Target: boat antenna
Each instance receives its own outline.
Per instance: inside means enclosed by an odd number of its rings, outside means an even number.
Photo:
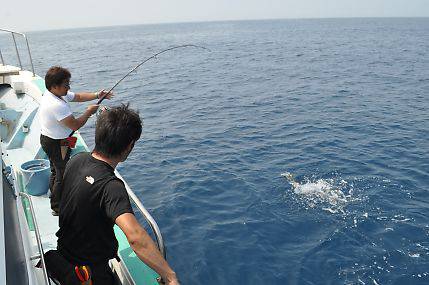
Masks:
[[[186,44],[184,45],[174,46],[163,50],[147,58],[141,62],[132,69],[124,76],[113,85],[106,94],[110,93],[115,87],[134,71],[142,65],[148,61],[155,58],[159,55],[168,51],[174,50],[174,49],[191,47],[204,49],[210,51],[212,51],[211,50],[205,47],[197,45],[191,44]],[[98,100],[97,104],[101,104],[101,102],[105,99],[105,95]]]

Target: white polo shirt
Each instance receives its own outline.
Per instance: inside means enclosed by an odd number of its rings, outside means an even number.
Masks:
[[[39,108],[39,116],[41,128],[41,134],[42,134],[53,139],[63,139],[68,137],[72,131],[72,130],[61,123],[60,121],[69,116],[72,115],[71,106],[67,103],[74,99],[75,95],[74,93],[69,91],[66,95],[61,97],[61,99],[54,95],[50,91],[46,90],[42,97]]]

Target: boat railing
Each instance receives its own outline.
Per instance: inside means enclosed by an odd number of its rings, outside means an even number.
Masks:
[[[19,192],[19,195],[24,198],[27,199],[31,213],[31,216],[35,231],[36,239],[39,252],[39,254],[31,257],[32,261],[34,259],[40,258],[42,270],[43,270],[43,276],[45,280],[46,284],[52,285],[51,284],[50,279],[49,279],[46,267],[46,265],[44,257],[44,253],[40,234],[33,206],[30,195],[27,195],[29,194],[23,192]]]
[[[0,32],[5,32],[11,34],[15,49],[17,57],[21,70],[23,70],[23,68],[21,58],[18,47],[16,39],[16,36],[22,36],[25,40],[28,53],[31,65],[33,76],[35,76],[34,66],[33,64],[31,52],[29,45],[28,40],[25,34],[14,31],[9,30],[5,29],[0,29]],[[0,49],[0,56],[1,64],[5,66],[5,62],[2,54],[1,47]]]
[[[158,225],[155,220],[143,205],[139,199],[131,189],[128,185],[127,183],[124,183],[128,194],[132,201],[142,214],[145,219],[151,228],[155,236],[156,242],[159,250],[164,258],[166,259],[166,251],[164,241],[160,230]],[[117,171],[115,171],[117,175],[118,175]]]

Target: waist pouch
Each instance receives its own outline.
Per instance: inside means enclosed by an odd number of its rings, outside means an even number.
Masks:
[[[89,266],[85,265],[75,265],[71,263],[67,260],[56,250],[50,250],[44,254],[45,261],[48,273],[50,277],[55,279],[63,285],[92,285],[91,271]]]
[[[71,136],[73,137],[68,137],[64,139],[60,140],[60,145],[63,146],[67,146],[71,148],[75,148],[77,140],[77,137],[75,137]]]

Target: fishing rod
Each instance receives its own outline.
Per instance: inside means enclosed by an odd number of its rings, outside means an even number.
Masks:
[[[134,71],[142,65],[148,61],[155,58],[159,55],[166,52],[176,49],[183,48],[191,47],[200,48],[205,50],[212,51],[211,50],[205,47],[197,45],[191,44],[186,44],[184,45],[174,46],[163,50],[147,58],[141,62],[132,69],[124,76],[119,80],[111,87],[107,93],[106,93],[98,100],[97,105],[101,104],[101,103],[106,97],[106,95],[113,91],[113,89],[117,87],[122,81]],[[76,131],[72,131],[68,138],[72,137],[75,132]],[[74,143],[76,142],[75,140]]]
[[[101,103],[106,97],[107,93],[108,94],[128,76],[134,71],[142,65],[148,61],[155,58],[159,55],[168,51],[175,50],[173,49],[192,47],[204,49],[210,51],[212,51],[211,50],[205,47],[197,45],[191,44],[184,44],[186,45],[181,45],[168,48],[161,51],[147,58],[141,62],[132,69],[124,76],[113,85],[105,95],[104,95],[98,100],[97,105]]]

